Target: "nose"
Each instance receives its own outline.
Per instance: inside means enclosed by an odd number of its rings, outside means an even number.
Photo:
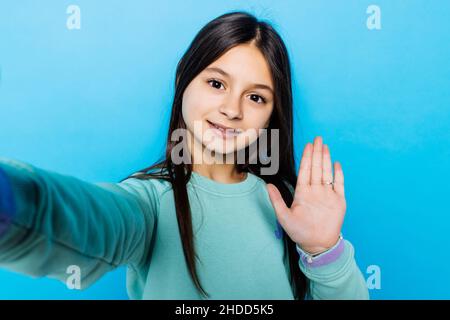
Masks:
[[[226,115],[228,119],[234,119],[236,118],[241,119],[242,117],[242,111],[240,99],[239,97],[229,96],[220,107],[219,110],[222,114]]]

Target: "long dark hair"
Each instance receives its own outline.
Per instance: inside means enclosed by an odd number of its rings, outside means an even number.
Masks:
[[[175,85],[175,91],[168,132],[165,156],[149,167],[145,168],[122,180],[132,177],[140,179],[156,178],[165,180],[171,183],[173,191],[179,230],[186,262],[193,281],[198,290],[205,296],[209,297],[201,285],[196,271],[194,243],[193,237],[191,213],[186,185],[192,175],[192,162],[176,164],[172,161],[172,150],[179,141],[172,141],[172,131],[181,128],[187,129],[182,116],[182,97],[187,86],[198,74],[228,50],[235,46],[253,41],[265,57],[270,67],[274,86],[274,107],[267,130],[278,129],[279,133],[279,169],[276,175],[261,175],[260,170],[265,166],[257,159],[256,163],[245,160],[245,164],[237,164],[238,172],[249,172],[258,176],[268,183],[272,183],[279,189],[282,196],[287,205],[291,206],[293,199],[292,187],[296,185],[297,179],[294,160],[293,135],[293,108],[290,65],[287,50],[281,38],[271,25],[263,21],[259,21],[251,14],[239,11],[224,14],[211,21],[200,30],[177,65]],[[308,283],[307,279],[300,269],[298,263],[299,257],[295,247],[295,243],[283,232],[283,237],[289,260],[290,280],[293,290],[293,294],[296,299],[304,299],[308,288]]]

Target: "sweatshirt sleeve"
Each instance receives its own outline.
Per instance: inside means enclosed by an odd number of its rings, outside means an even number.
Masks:
[[[73,274],[68,271],[73,265],[79,268],[81,289],[87,288],[107,272],[124,264],[138,265],[146,261],[154,228],[158,206],[156,192],[145,186],[141,180],[131,178],[119,183],[100,182],[96,183],[89,183],[77,178],[38,168],[29,164],[16,160],[0,158],[0,267],[37,278],[45,276],[65,282]]]
[[[333,248],[326,252],[315,257],[311,257],[297,247],[300,255],[299,264],[301,270],[309,280],[310,285],[309,290],[309,298],[316,300],[322,299],[333,300],[369,300],[369,295],[365,280],[361,272],[356,263],[354,256],[354,249],[352,244],[347,240],[341,239]]]

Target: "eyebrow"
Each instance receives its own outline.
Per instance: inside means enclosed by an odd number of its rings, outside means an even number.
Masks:
[[[223,76],[231,78],[231,77],[227,72],[220,68],[216,67],[209,67],[204,70],[207,71],[216,72],[222,74]],[[270,86],[263,84],[254,84],[254,86],[252,87],[269,90],[273,95],[273,90]]]

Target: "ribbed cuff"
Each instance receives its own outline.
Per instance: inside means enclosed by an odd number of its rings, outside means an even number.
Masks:
[[[15,202],[14,197],[8,176],[2,168],[0,168],[0,236],[6,232],[8,228],[11,223],[16,210]]]
[[[298,244],[296,245],[297,251],[300,255],[300,258],[305,266],[312,267],[312,268],[317,267],[323,266],[331,263],[337,260],[342,254],[344,252],[345,244],[341,235],[337,243],[332,247],[326,251],[316,256],[311,255],[300,248]]]

